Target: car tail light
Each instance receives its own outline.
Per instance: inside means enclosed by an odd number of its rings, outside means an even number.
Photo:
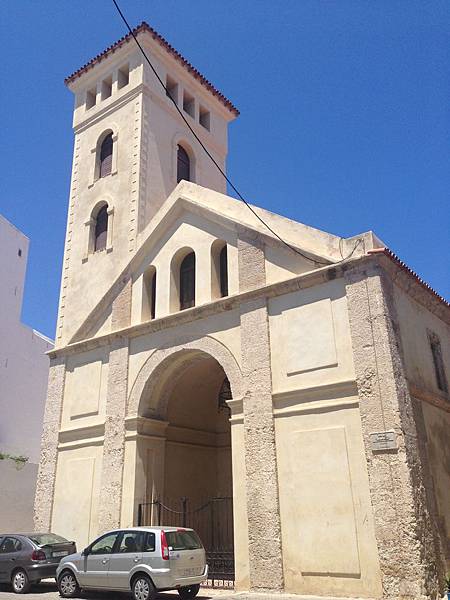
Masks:
[[[169,560],[169,549],[164,531],[162,529],[161,534],[161,547],[162,559],[165,560]]]
[[[42,550],[35,550],[32,552],[31,559],[31,560],[36,561],[46,560],[47,557],[46,556],[45,552]]]

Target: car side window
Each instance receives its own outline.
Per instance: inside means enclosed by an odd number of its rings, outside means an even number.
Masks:
[[[95,542],[94,542],[90,548],[89,554],[108,554],[112,553],[114,545],[117,539],[118,533],[108,534],[99,539]]]
[[[155,534],[152,532],[147,532],[144,537],[142,552],[154,552],[155,550]]]
[[[22,548],[22,543],[17,538],[9,537],[5,537],[0,545],[0,554],[5,553],[10,553],[19,552]]]
[[[122,537],[117,552],[122,553],[130,553],[141,552],[142,544],[142,532],[132,531],[122,531]]]

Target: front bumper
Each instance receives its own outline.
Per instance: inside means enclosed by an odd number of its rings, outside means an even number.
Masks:
[[[36,563],[26,567],[27,574],[31,582],[47,578],[56,578],[56,571],[59,563]]]

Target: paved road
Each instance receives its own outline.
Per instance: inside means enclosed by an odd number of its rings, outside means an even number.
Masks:
[[[31,587],[31,592],[23,596],[14,593],[6,586],[0,585],[0,600],[17,600],[22,597],[25,600],[61,600],[54,582],[42,582],[40,585]],[[117,592],[92,592],[88,593],[84,593],[79,597],[85,600],[130,600],[131,596],[128,594]],[[220,590],[202,589],[196,597],[200,600],[215,600],[218,595],[217,600],[230,600],[232,590]],[[179,595],[175,592],[165,592],[158,595],[158,600],[179,600]]]

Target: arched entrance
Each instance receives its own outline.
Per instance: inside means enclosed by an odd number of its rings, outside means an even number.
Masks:
[[[240,371],[229,352],[216,342],[211,353],[185,344],[182,348],[159,350],[149,358],[139,374],[129,399],[129,409],[137,408],[136,436],[129,435],[129,455],[135,450],[135,524],[160,524],[193,527],[200,535],[207,551],[211,575],[216,579],[232,581],[234,577],[233,482],[232,456],[231,413],[228,402],[232,399],[232,389],[238,390],[240,385]],[[222,364],[226,365],[227,373]]]

